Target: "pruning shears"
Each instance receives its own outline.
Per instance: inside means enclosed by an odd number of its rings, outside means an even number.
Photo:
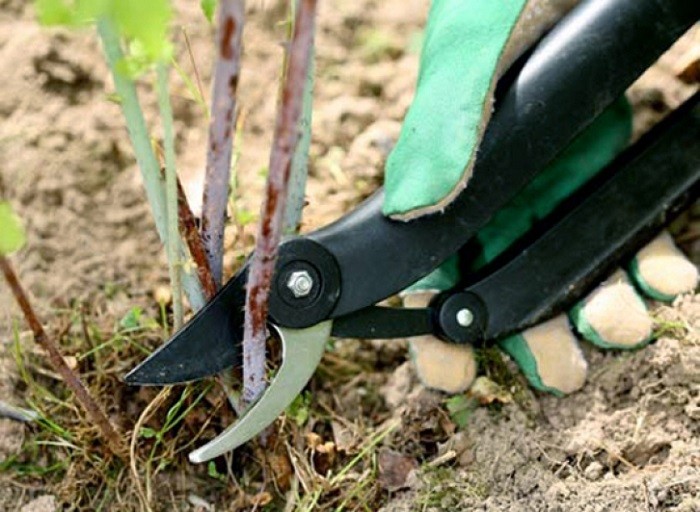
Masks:
[[[431,334],[453,343],[483,345],[537,324],[570,306],[698,197],[700,178],[700,95],[695,95],[615,161],[497,259],[453,289],[438,294],[426,308],[393,308],[374,305],[411,285],[458,251],[466,251],[480,228],[583,130],[688,28],[700,18],[700,3],[680,0],[591,0],[582,4],[558,24],[499,84],[495,111],[483,139],[469,186],[442,212],[401,223],[382,216],[382,190],[340,220],[313,233],[289,239],[281,245],[271,293],[269,325],[282,342],[283,362],[266,391],[233,426],[189,456],[193,462],[204,462],[242,445],[272,423],[302,390],[318,367],[330,336],[389,339]],[[125,377],[128,384],[167,385],[201,379],[240,364],[247,269],[246,264],[212,300],[175,336]]]

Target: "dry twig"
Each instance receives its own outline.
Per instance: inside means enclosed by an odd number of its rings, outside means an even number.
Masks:
[[[106,414],[81,381],[79,377],[69,367],[53,340],[48,337],[37,317],[21,284],[9,260],[4,256],[0,255],[0,268],[7,282],[33,333],[35,341],[44,349],[48,356],[50,363],[74,394],[92,422],[97,426],[106,440],[109,448],[113,454],[124,460],[128,460],[128,451],[124,440],[115,427],[109,420]]]

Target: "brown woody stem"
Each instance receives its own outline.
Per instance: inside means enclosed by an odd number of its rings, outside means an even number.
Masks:
[[[236,93],[239,81],[241,52],[241,41],[244,19],[244,0],[221,0],[218,5],[216,42],[217,56],[215,64],[209,129],[207,158],[203,199],[201,232],[211,271],[217,287],[221,286],[223,267],[223,243],[229,187],[232,150],[232,134],[236,110]]]
[[[128,460],[128,451],[125,441],[112,424],[104,411],[92,396],[76,374],[69,367],[53,340],[48,337],[39,321],[19,280],[9,260],[4,256],[0,255],[0,268],[34,336],[35,341],[44,349],[48,356],[50,363],[75,395],[77,400],[83,407],[91,421],[97,425],[107,442],[109,448],[113,454],[124,460]]]
[[[213,298],[217,291],[217,287],[212,275],[207,257],[200,234],[197,228],[196,221],[188,202],[180,181],[178,179],[178,213],[180,225],[180,230],[188,247],[191,256],[197,268],[197,273],[207,300]]]
[[[265,344],[267,335],[266,322],[268,311],[268,300],[278,247],[283,230],[283,220],[292,159],[299,136],[297,127],[302,112],[303,94],[310,61],[310,49],[313,41],[316,0],[300,0],[299,7],[289,53],[288,64],[276,120],[264,201],[261,210],[259,229],[255,249],[250,264],[246,300],[243,349],[244,400],[250,404],[261,394],[265,386]]]

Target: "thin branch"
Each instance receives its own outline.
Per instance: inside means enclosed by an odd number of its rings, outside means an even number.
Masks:
[[[197,85],[198,92],[202,102],[206,101],[198,67],[193,53],[190,41],[189,36],[185,27],[183,25],[182,30],[185,40],[186,46],[195,77]],[[208,112],[205,112],[207,116],[208,116]]]
[[[211,270],[217,287],[221,286],[223,267],[223,243],[228,197],[232,149],[232,132],[234,127],[236,108],[236,93],[239,79],[241,52],[241,41],[244,19],[244,0],[221,0],[218,6],[216,44],[218,53],[215,65],[211,105],[207,159],[203,199],[201,231]]]
[[[303,208],[305,204],[305,192],[308,173],[309,147],[310,149],[315,65],[315,46],[312,32],[312,39],[308,49],[309,55],[309,64],[303,91],[302,113],[298,124],[299,140],[296,146],[292,161],[290,179],[285,212],[283,230],[284,234],[293,234],[299,232]]]
[[[217,288],[212,275],[209,264],[199,231],[198,230],[195,217],[189,205],[183,187],[178,179],[177,185],[178,193],[178,213],[181,233],[187,245],[193,261],[207,301],[214,297],[217,291]]]
[[[178,212],[178,180],[176,172],[176,161],[174,142],[173,116],[170,102],[168,84],[168,67],[162,63],[158,63],[156,67],[156,85],[163,132],[163,141],[165,157],[167,242],[166,247],[170,279],[172,291],[173,315],[173,327],[175,331],[179,330],[183,323],[182,284],[182,271],[183,267],[179,249],[180,243]]]
[[[103,18],[98,21],[98,31],[120,101],[122,112],[126,120],[127,128],[141,174],[143,178],[147,196],[161,241],[166,245],[168,237],[166,222],[166,204],[164,184],[159,165],[151,146],[149,134],[138,98],[134,82],[119,72],[119,65],[124,58],[118,34],[109,20]],[[197,276],[189,272],[183,272],[183,285],[191,306],[196,310],[201,308],[205,303],[203,292]],[[184,261],[186,257],[184,245],[178,240],[180,255],[179,260]]]
[[[196,267],[196,271],[204,293],[205,299],[208,301],[213,298],[217,291],[211,272],[200,234],[198,230],[196,219],[191,209],[183,187],[178,177],[176,175],[177,198],[179,226],[180,235],[184,239],[193,262]],[[164,152],[161,147],[156,145],[155,150],[161,170],[161,175],[165,177],[165,171]]]
[[[316,0],[300,0],[294,33],[289,50],[288,69],[286,74],[276,121],[265,196],[261,211],[259,230],[249,270],[245,313],[243,351],[244,400],[250,404],[261,394],[265,386],[265,360],[266,322],[268,310],[268,300],[278,247],[283,230],[283,219],[293,154],[299,138],[297,127],[301,116],[305,81],[308,73],[311,46],[313,39]]]
[[[128,451],[125,441],[109,420],[105,412],[91,395],[80,379],[69,367],[53,340],[48,337],[39,321],[19,280],[9,260],[4,256],[0,255],[0,268],[34,336],[35,341],[41,346],[48,356],[50,363],[74,394],[90,419],[99,429],[106,440],[109,448],[112,453],[123,460],[128,460]]]

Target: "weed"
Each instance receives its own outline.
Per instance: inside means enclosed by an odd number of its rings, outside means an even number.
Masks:
[[[501,351],[495,347],[481,349],[476,351],[476,358],[479,366],[485,374],[490,379],[503,389],[509,392],[512,396],[514,401],[525,411],[531,411],[532,407],[530,395],[527,386],[520,374],[512,370],[506,361]],[[494,401],[489,407],[493,410],[499,410],[501,405],[498,401]]]
[[[470,398],[463,394],[459,394],[451,397],[446,400],[445,405],[449,413],[451,419],[458,427],[462,429],[466,427],[469,419],[478,406],[478,403],[472,398]]]
[[[457,470],[449,467],[434,467],[424,466],[419,473],[424,483],[422,490],[415,499],[415,510],[423,511],[433,507],[442,510],[459,510],[461,501],[466,497],[480,499],[485,499],[489,494],[489,488],[480,475],[473,471],[466,474],[457,475]]]

